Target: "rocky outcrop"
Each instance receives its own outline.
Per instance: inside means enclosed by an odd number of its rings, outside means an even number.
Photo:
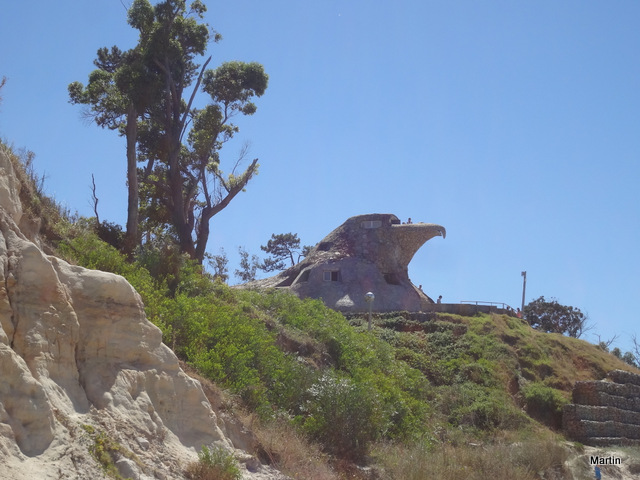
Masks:
[[[113,274],[85,269],[44,254],[31,239],[26,238],[19,227],[22,217],[19,192],[8,157],[0,151],[0,372],[0,477],[13,479],[56,478],[74,479],[103,478],[105,474],[90,454],[92,438],[88,432],[99,432],[122,447],[123,454],[117,465],[123,477],[180,479],[186,462],[194,460],[202,445],[217,446],[233,451],[233,444],[223,433],[199,383],[186,375],[179,367],[177,357],[162,343],[160,330],[146,319],[141,298],[125,279]],[[255,473],[246,472],[246,478],[278,478],[253,462],[248,462]]]
[[[563,412],[563,429],[567,437],[585,444],[602,446],[613,445],[640,445],[640,375],[620,370],[614,370],[608,374],[606,380],[576,382],[573,392],[573,403],[565,406]]]
[[[390,214],[371,214],[351,217],[314,247],[303,261],[273,277],[250,283],[245,286],[256,288],[287,288],[300,297],[321,298],[328,307],[347,312],[364,312],[370,307],[365,300],[365,293],[374,292],[375,298],[371,306],[374,312],[405,311],[416,312],[425,310],[433,301],[411,282],[408,275],[408,265],[419,248],[432,237],[447,235],[443,226],[424,223],[402,224],[397,216]]]

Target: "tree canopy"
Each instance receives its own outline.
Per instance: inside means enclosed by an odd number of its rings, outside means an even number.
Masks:
[[[139,31],[138,45],[124,53],[117,47],[99,49],[94,63],[97,68],[90,76],[86,87],[77,81],[69,85],[70,102],[89,106],[86,114],[100,126],[115,130],[127,138],[129,205],[127,235],[139,242],[138,225],[149,235],[170,232],[183,252],[202,263],[209,236],[211,218],[226,207],[258,172],[258,159],[252,160],[247,168],[240,169],[247,153],[244,149],[226,173],[221,168],[221,148],[240,130],[231,120],[237,115],[252,115],[257,108],[252,99],[263,95],[268,85],[268,77],[261,64],[236,61],[226,62],[214,69],[207,69],[211,56],[200,65],[196,59],[203,56],[210,42],[218,42],[221,37],[202,21],[206,8],[202,1],[195,0],[187,7],[185,0],[164,0],[154,6],[147,0],[134,0],[128,12],[128,24]],[[208,96],[208,102],[203,108],[195,108],[194,101],[199,90]]]
[[[532,327],[545,332],[561,333],[572,337],[579,338],[587,329],[587,321],[588,317],[578,308],[571,306],[566,306],[561,304],[555,299],[548,301],[542,296],[524,306],[524,317]]]
[[[263,261],[260,268],[267,272],[286,269],[286,260],[290,261],[292,266],[296,264],[302,257],[306,256],[311,248],[310,246],[305,246],[300,250],[300,240],[296,234],[289,233],[283,234],[272,234],[271,239],[268,241],[266,246],[260,246],[261,250],[271,255]]]
[[[242,247],[238,247],[238,251],[241,258],[239,268],[234,271],[235,275],[244,283],[252,281],[256,279],[257,268],[259,267],[259,258],[255,255],[251,255]]]
[[[136,147],[138,139],[138,118],[153,101],[153,97],[157,95],[159,84],[156,78],[151,74],[142,61],[139,47],[125,52],[114,45],[111,49],[104,47],[99,49],[93,64],[98,68],[91,73],[86,87],[80,82],[72,82],[68,88],[71,103],[87,105],[84,115],[94,121],[100,127],[115,130],[126,137],[127,178],[128,194],[127,228],[125,239],[125,249],[130,252],[138,241],[139,209],[139,181],[137,171],[137,156]]]

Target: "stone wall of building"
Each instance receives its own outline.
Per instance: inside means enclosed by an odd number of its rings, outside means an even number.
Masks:
[[[424,243],[435,237],[446,237],[446,229],[440,225],[420,222],[403,225],[398,217],[392,214],[366,214],[349,218],[310,250],[303,260],[272,277],[247,283],[243,287],[256,289],[285,288],[301,298],[319,298],[329,307],[344,313],[391,312],[399,311],[420,312],[435,302],[410,281],[408,274],[408,265],[415,254]],[[373,293],[374,298],[366,294]]]
[[[640,375],[618,370],[608,373],[606,380],[576,382],[572,395],[573,403],[565,406],[563,412],[563,429],[566,436],[571,439],[585,444],[598,446],[619,445],[640,445]]]

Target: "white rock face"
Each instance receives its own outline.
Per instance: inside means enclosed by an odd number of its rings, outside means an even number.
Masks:
[[[22,207],[19,200],[20,186],[18,181],[14,173],[13,168],[7,153],[3,149],[4,147],[0,146],[0,204],[4,209],[12,218],[16,224],[19,224],[22,216]]]
[[[216,417],[199,384],[180,369],[177,358],[161,341],[161,331],[147,320],[140,297],[125,279],[113,274],[85,269],[44,254],[35,244],[24,236],[18,227],[23,212],[17,195],[19,187],[6,155],[0,154],[0,479],[27,480],[55,478],[104,478],[104,473],[88,451],[93,441],[85,426],[90,424],[135,454],[139,463],[123,458],[116,462],[124,477],[182,479],[184,466],[195,458],[202,445],[217,446],[233,450],[233,445],[218,426]],[[257,474],[246,473],[246,478],[283,478],[262,468]]]

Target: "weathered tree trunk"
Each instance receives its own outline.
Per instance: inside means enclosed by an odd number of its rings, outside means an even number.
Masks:
[[[180,144],[178,141],[177,148],[172,144],[169,157],[167,174],[171,198],[171,217],[176,231],[181,252],[186,253],[195,259],[195,248],[192,236],[192,228],[189,221],[187,209],[185,207],[183,178],[180,171],[179,164],[179,158]]]
[[[210,232],[209,225],[211,218],[228,206],[232,199],[244,189],[251,178],[256,174],[258,167],[258,159],[254,159],[241,178],[237,183],[229,188],[226,195],[219,203],[203,208],[199,222],[199,227],[197,232],[197,236],[194,254],[192,257],[196,259],[202,265]]]
[[[137,244],[138,240],[139,210],[139,188],[137,174],[137,154],[136,150],[137,142],[137,111],[133,104],[128,107],[125,131],[126,137],[127,173],[128,194],[127,221],[124,246],[125,253],[131,254]]]
[[[178,239],[180,249],[182,253],[186,253],[194,259],[195,253],[195,248],[192,236],[192,229],[189,224],[187,212],[185,208],[184,187],[183,177],[180,168],[180,156],[182,144],[182,133],[186,116],[183,118],[181,114],[182,89],[172,80],[170,62],[166,57],[163,63],[157,62],[163,72],[165,83],[165,110],[164,115],[165,135],[165,144],[163,148],[166,155],[167,177],[170,194],[167,204]]]
[[[197,241],[195,251],[195,258],[199,264],[202,264],[204,259],[207,244],[210,232],[210,226],[209,224],[212,217],[211,208],[209,207],[205,207],[202,212],[201,218],[197,230]]]

